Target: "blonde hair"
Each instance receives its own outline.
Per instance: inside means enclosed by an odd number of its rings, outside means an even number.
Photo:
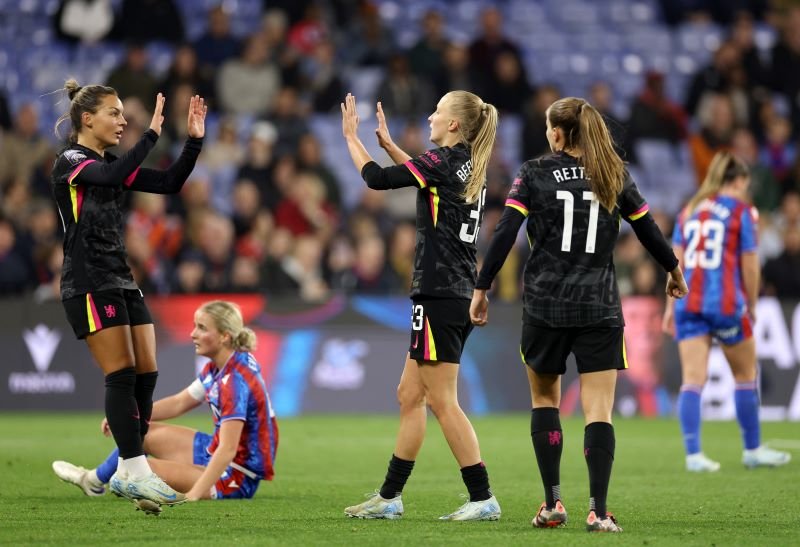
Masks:
[[[82,127],[82,123],[81,119],[84,112],[96,113],[95,112],[105,96],[111,95],[118,96],[117,91],[112,87],[100,85],[96,85],[80,86],[75,79],[68,79],[65,83],[63,89],[67,94],[70,101],[70,105],[69,110],[57,119],[54,129],[55,135],[60,139],[59,126],[68,119],[71,123],[71,131],[67,141],[71,144],[77,142],[78,135]]]
[[[493,105],[486,103],[478,96],[468,91],[457,90],[449,92],[443,97],[447,102],[447,107],[457,121],[462,142],[470,147],[471,153],[472,170],[470,178],[464,190],[464,198],[469,203],[474,203],[479,197],[484,186],[489,161],[496,137],[498,121],[498,111]]]
[[[701,186],[695,194],[689,201],[686,206],[686,211],[690,213],[704,200],[718,193],[721,188],[739,177],[749,177],[749,169],[745,162],[727,151],[722,151],[715,154],[710,165],[705,178]]]
[[[614,142],[602,116],[592,105],[582,98],[567,97],[555,101],[546,112],[552,128],[560,127],[565,134],[565,148],[576,148],[582,155],[577,159],[587,173],[588,184],[600,203],[611,213],[623,188],[625,170],[623,162],[614,149]]]
[[[245,351],[249,352],[255,349],[257,340],[255,334],[251,329],[244,327],[242,314],[239,306],[232,302],[216,300],[205,303],[198,310],[208,315],[213,321],[215,326],[220,333],[231,335],[231,347],[237,351]]]

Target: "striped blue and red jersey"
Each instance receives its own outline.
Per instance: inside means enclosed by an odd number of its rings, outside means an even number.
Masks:
[[[206,393],[206,399],[212,411],[215,429],[212,440],[207,450],[212,455],[219,445],[220,425],[227,420],[242,420],[244,424],[236,454],[232,462],[256,474],[260,479],[271,480],[274,474],[273,466],[278,444],[278,428],[274,412],[259,365],[253,356],[247,352],[234,352],[222,369],[218,369],[210,360],[203,368],[198,377]]]
[[[741,270],[741,258],[744,253],[757,252],[757,210],[749,204],[730,196],[715,195],[700,202],[693,211],[683,210],[678,217],[673,233],[672,244],[683,251],[682,265],[689,290],[688,296],[675,302],[676,311],[730,316],[742,312],[746,306],[746,296],[743,289]]]

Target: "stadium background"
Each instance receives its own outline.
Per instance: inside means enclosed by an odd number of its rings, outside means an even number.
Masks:
[[[0,378],[0,410],[101,409],[100,375],[83,344],[74,340],[58,302],[61,228],[49,194],[49,171],[59,143],[51,128],[68,103],[58,90],[68,76],[84,83],[106,83],[119,89],[129,123],[121,147],[130,146],[147,126],[156,91],[167,95],[166,128],[147,165],[165,165],[181,147],[187,97],[198,91],[211,105],[203,154],[183,192],[174,199],[139,194],[131,199],[126,240],[132,266],[157,319],[161,376],[157,396],[176,391],[190,382],[195,366],[188,338],[191,314],[199,301],[222,294],[241,303],[262,344],[258,353],[279,415],[327,412],[390,412],[406,341],[408,305],[405,295],[413,250],[413,190],[381,193],[368,191],[351,165],[340,133],[339,102],[347,91],[355,92],[362,110],[362,136],[377,159],[389,162],[370,137],[376,98],[383,102],[396,141],[412,155],[428,147],[426,117],[445,89],[473,89],[501,109],[500,137],[489,174],[487,211],[479,242],[484,251],[519,161],[545,151],[543,109],[558,96],[584,95],[605,113],[621,149],[664,232],[670,234],[673,216],[696,187],[714,151],[728,147],[746,159],[753,171],[753,198],[760,211],[760,250],[765,276],[756,332],[762,369],[763,417],[800,420],[800,164],[795,151],[800,121],[800,10],[793,2],[686,0],[324,1],[0,0],[0,307],[0,342],[6,355]],[[622,414],[671,415],[680,373],[674,344],[660,333],[662,275],[627,230],[615,256],[625,307],[630,370],[621,381],[616,409]],[[527,244],[521,238],[496,284],[491,326],[472,335],[464,358],[461,391],[470,413],[525,410],[529,403],[518,358],[519,275]],[[733,418],[731,378],[717,352],[703,410],[708,417]],[[576,411],[573,377],[568,377],[565,407]]]

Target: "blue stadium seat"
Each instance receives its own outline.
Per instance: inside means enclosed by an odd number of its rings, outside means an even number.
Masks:
[[[346,87],[356,96],[359,102],[374,102],[377,89],[386,74],[383,69],[379,67],[357,67],[346,71],[344,78],[347,83]]]

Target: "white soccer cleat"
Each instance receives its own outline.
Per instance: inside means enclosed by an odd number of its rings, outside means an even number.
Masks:
[[[700,473],[705,472],[717,472],[720,468],[720,463],[712,460],[706,456],[701,452],[686,456],[686,470],[690,472],[696,472]]]
[[[142,479],[134,480],[119,476],[119,473],[115,473],[111,478],[109,483],[111,491],[115,494],[133,501],[138,500],[148,500],[158,505],[175,505],[180,504],[186,501],[186,497],[184,494],[177,492],[168,485],[157,475],[153,473]],[[137,508],[148,511],[137,503]]]
[[[603,520],[597,517],[595,511],[590,511],[586,523],[586,528],[588,532],[603,532],[618,533],[623,531],[622,527],[619,526],[614,516],[610,512],[606,512],[606,516]]]
[[[554,507],[551,509],[547,509],[546,503],[542,503],[537,514],[531,522],[532,526],[539,528],[552,528],[565,526],[568,519],[566,510],[560,500],[556,500]]]
[[[101,496],[105,493],[105,489],[102,484],[94,484],[89,481],[89,470],[65,461],[53,461],[52,466],[53,470],[60,480],[73,484],[82,490],[85,495],[90,496]]]
[[[400,495],[390,499],[383,498],[377,490],[376,492],[364,495],[369,498],[363,503],[353,506],[346,507],[344,510],[345,515],[351,518],[370,519],[398,519],[402,517],[403,513],[403,503]]]
[[[479,521],[483,520],[494,521],[499,520],[501,514],[501,510],[499,504],[494,496],[486,500],[474,502],[468,501],[453,513],[439,517],[439,520],[462,521]]]
[[[787,452],[775,450],[762,445],[755,449],[751,450],[745,450],[743,453],[742,462],[746,468],[767,467],[775,467],[787,464],[791,459],[791,455]]]

